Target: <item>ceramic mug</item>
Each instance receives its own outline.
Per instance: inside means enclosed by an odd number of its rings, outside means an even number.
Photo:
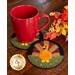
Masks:
[[[36,37],[37,33],[41,30],[43,30],[47,25],[48,27],[48,25],[50,22],[50,18],[47,14],[43,13],[45,14],[40,14],[37,7],[36,7],[32,5],[20,5],[18,6],[17,6],[11,9],[10,12],[11,19],[14,31],[19,42],[25,43],[32,42]],[[46,22],[41,26],[39,26],[38,22],[41,21],[39,20],[43,18],[48,18],[48,21]]]

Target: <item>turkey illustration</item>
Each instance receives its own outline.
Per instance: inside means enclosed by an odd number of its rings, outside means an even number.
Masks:
[[[32,52],[29,56],[28,54],[28,58],[32,64],[38,67],[43,68],[51,68],[56,66],[63,60],[64,56],[64,52],[62,47],[58,44],[50,40],[41,40],[43,41],[39,40],[33,45],[35,46],[31,46],[34,48],[32,48]]]

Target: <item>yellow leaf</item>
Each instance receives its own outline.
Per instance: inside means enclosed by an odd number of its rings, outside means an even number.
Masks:
[[[68,29],[68,25],[66,24],[64,24],[64,28]]]
[[[60,32],[60,27],[59,27],[54,31],[59,32]]]
[[[66,36],[66,34],[67,34],[65,29],[62,30],[62,35]]]

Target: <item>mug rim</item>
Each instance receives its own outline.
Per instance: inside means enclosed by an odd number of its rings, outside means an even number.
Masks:
[[[13,7],[10,11],[10,16],[14,18],[19,20],[23,20],[30,19],[37,16],[39,13],[39,12],[38,8],[34,5],[20,5]],[[12,14],[12,13],[16,8],[21,7],[23,6],[30,6],[36,9],[37,11],[36,15],[33,16],[33,17],[22,19],[17,17]]]

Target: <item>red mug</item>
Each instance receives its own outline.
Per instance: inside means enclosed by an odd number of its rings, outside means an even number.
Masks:
[[[50,19],[48,15],[46,14],[39,14],[39,12],[37,8],[35,6],[31,5],[21,5],[17,6],[11,9],[10,13],[11,19],[13,26],[14,31],[16,34],[16,38],[17,36],[18,41],[23,43],[32,42],[35,38],[38,32],[43,29],[47,26],[48,26],[49,22],[50,24]],[[48,18],[48,21],[46,22],[41,26],[38,25],[38,22],[41,21],[39,20],[43,18]]]

